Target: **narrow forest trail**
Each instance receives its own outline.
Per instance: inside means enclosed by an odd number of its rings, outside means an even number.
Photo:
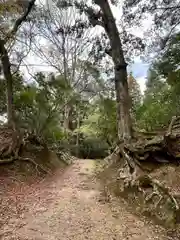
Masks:
[[[25,206],[23,211],[23,207],[18,215],[12,213],[11,217],[7,223],[0,227],[0,239],[5,240],[74,240],[72,239],[81,240],[89,239],[96,240],[130,240],[171,239],[167,237],[158,234],[158,228],[141,220],[137,217],[128,212],[122,202],[122,207],[120,204],[120,212],[117,217],[112,213],[111,209],[107,203],[102,203],[98,201],[100,192],[100,187],[94,178],[91,177],[91,172],[94,161],[92,160],[78,160],[63,173],[58,174],[58,172],[53,176],[46,179],[42,182],[28,195],[24,193],[26,196],[22,197],[18,200],[17,205]]]

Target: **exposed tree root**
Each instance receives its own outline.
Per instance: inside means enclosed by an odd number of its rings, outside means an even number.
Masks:
[[[0,127],[0,155],[2,159],[7,158],[13,156],[17,155],[16,154],[19,150],[22,143],[22,138],[21,133],[12,129],[10,129],[6,127]]]
[[[36,163],[33,159],[29,158],[24,158],[19,156],[17,157],[13,157],[6,159],[2,159],[0,160],[0,164],[14,163],[12,162],[20,160],[21,161],[27,161],[33,164],[35,167],[37,171],[37,173],[38,171],[39,173],[38,168],[42,170],[41,171],[47,174],[51,174],[50,171],[47,170],[42,166]]]
[[[173,116],[170,124],[169,125],[166,135],[166,136],[170,136],[172,133],[172,129],[174,124],[177,119],[177,117]]]
[[[14,162],[16,159],[13,157],[9,157],[11,158],[4,159],[0,159],[0,164],[5,164]]]
[[[123,150],[120,151],[123,153],[123,158],[126,163],[119,171],[119,178],[124,180],[124,188],[131,187],[136,187],[139,191],[143,193],[145,201],[146,202],[152,201],[155,196],[159,198],[158,199],[154,206],[156,208],[158,207],[163,200],[167,200],[171,201],[171,202],[174,207],[175,211],[179,211],[179,206],[174,196],[170,193],[169,189],[156,180],[152,179],[144,170],[139,162],[135,161],[134,160],[134,159]],[[151,188],[152,189],[151,193],[147,195],[146,190]]]
[[[177,211],[179,210],[179,206],[176,199],[175,198],[170,192],[169,189],[161,184],[160,183],[159,181],[153,179],[149,176],[148,175],[144,175],[144,176],[139,177],[134,183],[138,188],[141,192],[145,193],[146,188],[152,188],[152,192],[148,195],[145,197],[145,201],[148,202],[152,200],[154,196],[158,196],[159,198],[157,202],[155,204],[155,208],[157,208],[163,199],[167,200],[169,199],[172,203],[175,209],[175,211]]]
[[[51,174],[49,170],[48,170],[43,166],[39,164],[34,160],[31,158],[27,158],[21,157],[21,150],[25,145],[26,144],[31,143],[32,145],[32,141],[36,141],[40,146],[41,144],[40,140],[36,140],[37,137],[32,136],[13,129],[9,128],[5,126],[1,126],[0,129],[0,165],[3,164],[8,164],[12,163],[16,161],[27,161],[31,163],[35,166],[36,171],[39,172],[40,169],[42,173]],[[44,143],[42,143],[42,147],[45,147]]]
[[[173,216],[177,216],[179,212],[180,208],[179,204],[176,197],[171,193],[171,189],[168,189],[167,186],[162,185],[160,181],[153,179],[149,174],[162,165],[170,163],[175,165],[179,164],[180,156],[180,117],[173,117],[171,122],[166,132],[162,132],[155,136],[150,136],[146,137],[143,133],[143,137],[139,137],[138,141],[124,144],[122,144],[115,149],[115,157],[119,156],[119,160],[122,164],[118,172],[118,179],[123,180],[124,185],[124,190],[129,188],[134,189],[138,192],[141,193],[144,200],[145,205],[149,206],[149,203],[153,208],[155,212],[161,211],[158,209],[165,209],[170,207],[171,210],[166,210],[171,212]],[[107,158],[109,163],[113,163],[113,153]],[[117,161],[117,158],[114,160]]]
[[[25,161],[30,163],[34,165],[37,172],[40,173],[51,174],[50,168],[54,168],[57,163],[57,167],[59,165],[58,164],[55,159],[55,162],[50,162],[52,161],[48,158],[47,157],[47,161],[45,161],[41,163],[39,161],[35,161],[33,156],[29,158],[23,157],[21,156],[23,156],[22,152],[25,152],[25,156],[26,155],[26,151],[29,152],[28,147],[28,146],[37,148],[38,145],[38,150],[37,155],[38,157],[39,148],[40,146],[40,151],[43,151],[43,148],[49,154],[50,152],[45,141],[34,134],[28,133],[24,131],[19,130],[15,130],[6,126],[0,126],[0,165],[13,163],[17,161]],[[61,152],[60,155],[60,160],[64,162],[67,165],[72,164],[73,160],[74,160],[72,156],[71,155],[67,153]],[[31,153],[30,156],[32,155]]]
[[[104,159],[105,163],[109,165],[110,164],[115,163],[113,162],[118,162],[119,160],[119,158],[120,150],[118,145],[111,154]]]
[[[147,163],[152,166],[157,167],[157,164],[172,163],[178,164],[180,159],[180,117],[173,117],[171,122],[168,128],[167,132],[162,133],[154,137],[149,140],[144,138],[139,138],[138,141],[126,144],[121,144],[118,148],[119,152],[118,154],[123,157],[124,161],[128,166],[131,174],[135,171],[137,167],[146,172],[154,170],[146,167]],[[117,147],[116,152],[117,154]]]
[[[66,152],[60,151],[62,152],[58,152],[58,156],[59,155],[61,160],[66,164],[68,165],[73,163],[73,162],[75,158],[76,157],[71,156],[68,152]]]
[[[42,166],[38,164],[37,165],[37,161],[36,163],[33,159],[29,158],[18,157],[18,159],[16,160],[27,161],[35,165],[36,170],[37,170],[39,173],[38,168],[42,170],[41,171],[45,173],[46,174],[51,174],[51,172],[47,170]]]

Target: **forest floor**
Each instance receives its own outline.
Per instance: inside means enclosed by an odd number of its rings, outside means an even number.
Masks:
[[[29,185],[25,183],[19,183],[13,186],[0,185],[1,204],[0,211],[0,239],[5,240],[73,240],[73,239],[80,240],[90,239],[95,240],[144,240],[157,239],[161,240],[170,239],[176,240],[174,237],[167,236],[162,228],[153,224],[149,221],[132,214],[128,209],[126,204],[123,200],[118,202],[118,207],[116,201],[106,202],[101,201],[102,188],[93,173],[95,165],[95,161],[91,160],[77,160],[74,164],[66,168],[63,173],[60,169],[53,176],[49,176],[42,180]]]

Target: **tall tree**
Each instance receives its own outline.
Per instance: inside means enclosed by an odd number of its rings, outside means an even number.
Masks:
[[[99,7],[98,11],[96,6],[92,7],[82,2],[75,1],[75,6],[80,9],[81,12],[85,12],[87,14],[90,24],[94,27],[98,25],[104,28],[109,40],[110,46],[108,53],[112,58],[114,65],[114,72],[115,76],[114,81],[116,94],[117,108],[117,114],[118,136],[120,141],[124,141],[130,139],[132,136],[132,130],[130,112],[130,101],[128,92],[127,73],[127,63],[126,63],[119,32],[108,0],[94,0],[93,2]]]
[[[39,7],[39,16],[41,20],[37,20],[36,28],[38,35],[40,32],[41,38],[45,41],[35,41],[33,45],[33,49],[40,58],[50,66],[53,67],[57,74],[63,75],[65,80],[71,89],[76,89],[77,92],[86,92],[86,89],[89,84],[89,75],[87,78],[87,66],[91,57],[88,54],[88,50],[90,43],[91,35],[87,28],[84,32],[84,22],[82,22],[82,18],[75,7],[65,8],[60,8],[59,6],[52,2],[51,7],[49,5],[48,9],[43,3]],[[70,122],[72,110],[71,101],[68,100],[72,97],[73,91],[65,96],[66,103],[63,110],[64,114],[64,125],[65,129],[70,130]],[[48,48],[46,47],[48,44]]]
[[[126,63],[122,47],[121,41],[116,23],[109,4],[108,0],[96,0],[95,2],[100,8],[102,12],[100,16],[102,20],[104,28],[109,38],[111,47],[111,55],[114,63],[115,79],[115,85],[117,105],[118,128],[118,135],[120,140],[123,139],[123,140],[130,139],[132,134],[131,129],[131,124],[130,111],[129,113],[130,108],[130,104],[128,91],[127,74],[127,63]]]
[[[26,21],[27,17],[31,11],[35,3],[35,0],[30,0],[32,1],[28,1],[28,3],[24,9],[23,13],[15,22],[12,29],[3,37],[0,38],[0,55],[2,66],[4,76],[6,80],[7,96],[7,109],[8,123],[9,125],[14,127],[14,119],[15,115],[13,103],[13,79],[11,71],[11,65],[10,60],[8,55],[8,51],[6,47],[7,43],[15,36],[18,30],[22,23]],[[13,8],[10,10],[13,11]]]

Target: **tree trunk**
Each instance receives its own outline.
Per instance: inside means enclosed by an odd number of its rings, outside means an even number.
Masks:
[[[95,0],[95,3],[101,8],[102,14],[102,18],[103,26],[109,38],[111,47],[111,56],[113,60],[114,64],[115,72],[115,86],[117,105],[117,111],[118,131],[118,136],[120,141],[125,140],[129,140],[132,136],[132,130],[130,114],[130,101],[128,92],[127,73],[127,65],[125,61],[121,42],[118,31],[108,0]]]
[[[5,43],[1,38],[0,40],[0,56],[2,64],[4,77],[5,77],[7,89],[7,111],[8,125],[12,127],[14,127],[14,120],[15,114],[14,115],[13,97],[13,80],[10,67],[11,65],[9,59],[8,53],[5,47]]]
[[[77,109],[77,128],[78,130],[76,134],[76,156],[79,157],[79,135],[80,121],[80,113]]]
[[[71,115],[71,106],[70,106],[67,104],[66,103],[64,110],[64,126],[65,130],[70,130],[71,128],[71,124],[72,126],[71,122],[71,118],[72,120]]]
[[[70,85],[69,84],[68,68],[67,63],[66,52],[65,45],[66,41],[66,37],[64,32],[62,32],[62,49],[63,59],[64,77],[66,84]],[[63,126],[64,124],[65,131],[70,129],[70,108],[68,102],[68,98],[65,97],[66,104],[64,110],[64,121]]]
[[[130,114],[130,103],[128,91],[128,86],[127,82],[122,83],[121,80],[121,79],[126,78],[127,80],[127,75],[126,71],[120,71],[115,69],[115,89],[116,93],[117,111],[117,115],[118,133],[118,137],[120,141],[123,140],[127,140],[131,139],[132,135],[132,130]]]
[[[5,46],[5,45],[9,39],[16,34],[19,28],[24,21],[26,21],[27,17],[30,13],[35,4],[35,1],[37,0],[30,0],[32,1],[28,1],[27,9],[25,9],[25,10],[22,16],[21,16],[16,20],[14,25],[12,29],[7,35],[4,39],[0,39],[0,58],[2,63],[3,73],[6,81],[7,89],[7,109],[8,125],[14,128],[15,126],[15,115],[13,103],[13,78],[11,72],[11,66],[7,50]]]

